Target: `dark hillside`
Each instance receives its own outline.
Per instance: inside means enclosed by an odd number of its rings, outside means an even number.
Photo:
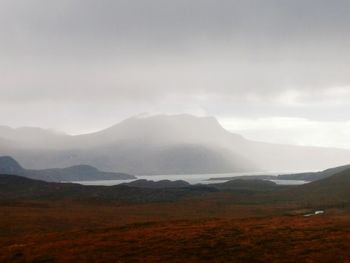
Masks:
[[[299,186],[293,187],[274,196],[277,200],[285,200],[296,201],[302,203],[307,206],[318,206],[320,207],[337,206],[341,207],[350,205],[350,169],[348,169],[339,173],[321,180],[316,181],[311,183]]]
[[[346,170],[350,169],[350,165],[344,165],[346,166],[341,166],[333,168],[328,169],[320,172],[300,173],[296,174],[290,174],[280,175],[279,174],[278,179],[285,180],[297,180],[314,181],[326,178]]]
[[[135,176],[123,173],[105,172],[99,170],[94,167],[87,165],[78,165],[66,168],[60,168],[40,170],[29,170],[25,169],[15,160],[11,157],[5,156],[0,158],[0,174],[9,174],[18,175],[29,178],[51,182],[78,181],[101,180],[117,180],[132,179],[136,179]]]
[[[188,197],[201,195],[203,194],[218,191],[214,188],[205,186],[193,186],[182,188],[160,189],[156,189],[132,187],[120,185],[116,186],[85,186],[77,184],[67,183],[50,183],[13,175],[6,175],[0,174],[0,200],[61,200],[65,199],[74,200],[91,200],[111,202],[115,201],[130,202],[156,202],[173,201]]]

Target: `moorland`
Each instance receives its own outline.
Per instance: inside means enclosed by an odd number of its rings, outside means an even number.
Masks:
[[[128,185],[107,187],[45,182],[13,175],[0,175],[0,196],[0,262],[297,262],[348,262],[350,258],[350,169],[334,175],[302,186],[286,186],[280,187],[257,180],[232,180],[225,184],[216,184],[212,186],[185,186],[170,188],[137,187]],[[323,214],[308,216],[316,211],[323,211]]]

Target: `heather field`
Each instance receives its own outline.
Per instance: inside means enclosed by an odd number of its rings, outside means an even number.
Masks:
[[[87,203],[74,201],[54,202],[41,201],[9,203],[3,202],[0,207],[0,262],[7,262],[297,262],[348,262],[350,258],[350,211],[346,209],[331,208],[323,215],[308,217],[303,216],[309,210],[293,205],[280,206],[276,205],[240,205],[229,202],[229,196],[221,194],[212,194],[208,196],[167,203],[137,204],[120,204]]]

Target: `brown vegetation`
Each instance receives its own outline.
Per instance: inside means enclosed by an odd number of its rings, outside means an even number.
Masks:
[[[302,214],[308,211],[292,205],[239,205],[234,203],[232,194],[214,193],[206,196],[168,203],[136,204],[114,204],[74,202],[70,201],[60,202],[44,201],[0,203],[0,262],[293,262],[297,261],[308,262],[348,262],[350,258],[350,213],[346,210],[328,210],[325,215],[306,218]]]
[[[14,176],[2,176],[0,198],[0,262],[299,262],[350,262],[350,219],[349,170],[332,177],[302,186],[281,188],[251,181],[237,181],[224,184],[229,190],[220,190],[209,187],[194,187],[163,189],[149,189],[124,186],[112,187],[86,187],[70,184],[50,184]],[[315,215],[315,210],[325,210],[323,214]],[[259,190],[254,190],[258,184]],[[264,186],[265,191],[260,190]]]

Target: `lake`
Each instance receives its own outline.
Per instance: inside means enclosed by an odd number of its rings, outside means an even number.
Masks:
[[[182,180],[186,181],[191,184],[206,184],[226,182],[228,180],[215,180],[209,181],[210,178],[235,177],[240,176],[251,175],[255,176],[260,175],[275,175],[275,176],[283,174],[299,173],[301,171],[295,172],[290,172],[283,171],[285,172],[261,172],[239,173],[235,173],[213,174],[198,174],[164,175],[136,175],[137,179],[127,180],[107,180],[85,181],[75,181],[72,183],[78,183],[84,185],[102,185],[107,186],[118,185],[118,184],[131,182],[139,179],[143,179],[156,181],[165,180]],[[298,180],[270,180],[277,184],[284,185],[299,185],[307,183],[306,181]]]

